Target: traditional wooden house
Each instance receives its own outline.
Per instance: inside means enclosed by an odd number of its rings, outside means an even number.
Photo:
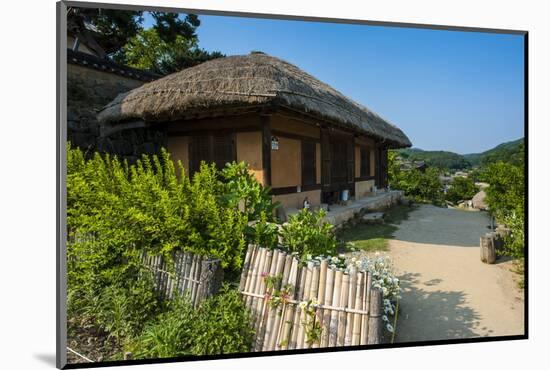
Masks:
[[[313,207],[323,202],[332,203],[345,193],[360,199],[374,189],[387,187],[387,149],[412,146],[409,140],[402,131],[379,116],[293,65],[277,58],[259,52],[242,56],[232,56],[209,61],[149,83],[120,95],[103,109],[99,115],[104,134],[141,127],[157,128],[166,134],[166,145],[173,158],[181,161],[191,174],[198,169],[201,161],[215,162],[219,167],[232,160],[247,162],[258,180],[271,188],[275,198],[286,207],[300,207],[306,196]]]

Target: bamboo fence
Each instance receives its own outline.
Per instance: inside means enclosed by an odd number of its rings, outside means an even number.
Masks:
[[[152,271],[155,288],[161,299],[172,299],[178,295],[188,294],[193,305],[197,306],[200,301],[212,295],[218,290],[221,283],[223,273],[219,261],[205,257],[196,255],[186,252],[177,251],[173,255],[173,266],[167,260],[159,255],[154,256],[143,254],[142,259],[144,266]]]
[[[265,248],[251,245],[247,251],[239,288],[245,303],[251,314],[251,324],[256,332],[253,351],[275,351],[279,350],[362,345],[380,343],[382,335],[382,293],[380,289],[371,289],[371,273],[359,271],[353,266],[347,272],[329,267],[327,261],[309,261],[304,267],[296,257],[279,250],[269,250]],[[315,311],[311,317],[299,304],[313,299],[319,304],[307,306]],[[266,283],[267,276],[278,277],[273,287],[268,287]],[[321,332],[311,330],[317,326]]]

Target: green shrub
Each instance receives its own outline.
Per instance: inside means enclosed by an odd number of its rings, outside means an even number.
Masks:
[[[67,246],[68,316],[104,331],[121,345],[142,331],[143,325],[165,309],[155,294],[151,273],[141,264],[144,251],[150,255],[163,255],[170,262],[173,250],[184,250],[195,254],[219,258],[224,268],[237,271],[242,262],[246,244],[244,232],[249,219],[264,212],[266,218],[272,215],[273,206],[266,190],[249,175],[245,164],[230,164],[220,173],[211,165],[202,164],[200,170],[190,180],[185,174],[181,163],[174,164],[164,149],[161,156],[143,156],[134,166],[108,155],[95,154],[87,160],[80,149],[72,149],[68,144],[67,163],[67,223],[69,236]],[[243,202],[247,209],[241,210],[235,205]]]
[[[186,355],[198,355],[219,354],[243,352],[250,350],[253,338],[253,330],[250,326],[250,317],[238,292],[224,285],[219,294],[206,300],[195,310],[186,296],[180,297],[172,302],[168,311],[160,315],[154,322],[147,326],[142,334],[129,349],[133,352],[137,358],[148,358],[171,357]]]
[[[396,159],[397,154],[394,152],[388,152],[388,180],[391,188],[403,190],[408,197],[411,197],[417,201],[428,202],[438,205],[442,204],[444,199],[443,188],[439,178],[440,170],[433,167],[429,167],[423,172],[415,168],[404,170],[401,169],[400,165]]]
[[[246,230],[250,243],[271,249],[275,248],[278,244],[278,240],[279,232],[278,226],[274,223],[268,221],[268,218],[265,212],[261,212],[260,219],[251,226],[249,226]]]
[[[284,225],[281,230],[281,234],[283,247],[288,249],[291,253],[298,253],[302,260],[306,259],[308,255],[317,256],[323,255],[327,256],[336,254],[336,240],[332,230],[333,226],[323,221],[326,212],[322,210],[313,213],[305,208],[298,213],[289,217],[288,223]]]
[[[450,187],[445,196],[446,200],[456,204],[461,201],[470,199],[476,194],[478,190],[473,181],[469,178],[455,177],[452,182]]]

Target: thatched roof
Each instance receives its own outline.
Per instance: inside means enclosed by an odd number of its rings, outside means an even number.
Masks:
[[[277,58],[259,53],[253,53],[248,55],[227,57],[212,60],[167,76],[120,95],[104,108],[99,115],[99,121],[106,123],[114,123],[135,120],[143,120],[149,122],[165,122],[190,118],[191,113],[258,107],[279,107],[291,109],[387,141],[391,147],[404,147],[411,146],[411,142],[401,130],[365,107],[344,96],[339,92],[293,65]]]

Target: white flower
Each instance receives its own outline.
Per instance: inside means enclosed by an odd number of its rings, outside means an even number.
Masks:
[[[338,257],[335,256],[331,258],[332,262],[335,263],[339,262],[339,261]]]
[[[384,299],[383,301],[385,306],[392,304],[391,303],[389,299]]]
[[[344,259],[345,259],[345,255],[343,254],[339,254],[339,258]]]
[[[357,258],[355,257],[354,256],[351,260],[352,263],[356,263],[357,262]]]
[[[360,260],[357,260],[356,262],[356,266],[359,267],[361,267],[362,263]]]
[[[386,325],[386,329],[390,332],[393,333],[394,331],[394,330],[393,326],[389,323]]]
[[[382,315],[382,320],[386,322],[388,322],[389,321],[387,316],[386,315]]]

